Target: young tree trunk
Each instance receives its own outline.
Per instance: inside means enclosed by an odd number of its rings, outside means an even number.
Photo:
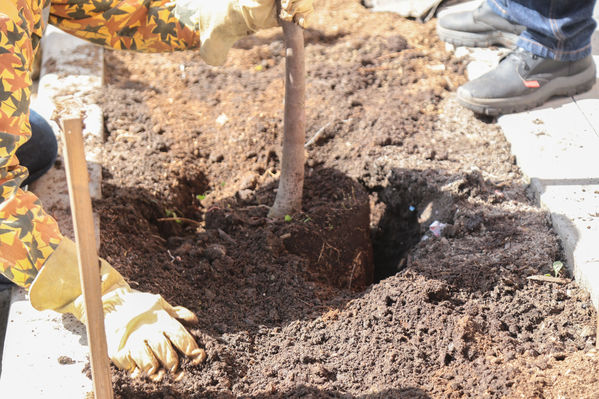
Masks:
[[[284,131],[282,155],[282,165],[278,190],[274,204],[269,213],[270,217],[278,218],[290,214],[301,212],[304,176],[305,152],[304,148],[305,136],[305,70],[303,29],[292,22],[280,21],[283,29],[286,51],[286,72],[284,118]]]

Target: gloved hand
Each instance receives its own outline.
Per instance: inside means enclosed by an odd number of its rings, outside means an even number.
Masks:
[[[175,347],[197,365],[206,359],[205,351],[199,348],[193,337],[176,319],[197,323],[197,317],[185,307],[173,307],[160,296],[131,289],[120,274],[105,261],[100,259],[101,287],[108,352],[110,358],[117,367],[129,371],[133,377],[143,374],[155,380],[161,379],[166,370],[173,373],[178,370],[179,360]],[[50,309],[62,313],[71,313],[80,321],[85,322],[84,298],[81,291],[75,244],[70,240],[65,238],[47,261],[36,277],[29,291],[31,305],[38,310]]]
[[[313,0],[281,0],[281,10],[279,15],[280,19],[289,22],[293,21],[303,28],[307,27],[309,23],[309,20],[314,11],[313,6]]]
[[[259,30],[278,26],[275,0],[175,0],[173,12],[180,21],[192,29],[199,31],[201,44],[200,49],[200,55],[209,65],[222,65],[226,61],[227,53],[236,41]],[[294,21],[304,28],[308,24],[308,19],[313,12],[313,0],[282,0],[281,19],[288,21]]]

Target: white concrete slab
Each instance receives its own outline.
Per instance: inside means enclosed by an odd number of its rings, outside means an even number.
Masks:
[[[529,177],[547,180],[590,179],[597,177],[597,168],[592,167],[596,160],[599,147],[599,137],[595,136],[595,131],[576,103],[569,97],[551,100],[542,107],[529,112],[507,115],[498,118],[498,122],[512,146],[512,151],[516,156],[519,165]]]
[[[550,211],[555,230],[559,235],[563,245],[567,263],[573,270],[574,277],[581,286],[589,291],[593,303],[597,308],[599,304],[599,253],[596,246],[599,241],[599,177],[591,180],[574,180],[546,181],[540,180],[533,183],[534,190],[540,193],[540,203]]]
[[[0,380],[0,392],[16,395],[20,398],[53,399],[62,398],[85,399],[93,389],[92,381],[82,371],[88,362],[88,351],[85,327],[70,315],[63,315],[50,311],[40,312],[32,308],[24,290],[17,288],[13,288],[7,327]]]

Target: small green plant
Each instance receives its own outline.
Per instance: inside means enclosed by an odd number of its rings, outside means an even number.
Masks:
[[[558,277],[564,265],[563,264],[561,261],[556,261],[554,262],[553,262],[552,266],[554,274],[554,277]]]
[[[175,222],[180,224],[182,222],[179,218],[175,211],[169,209],[165,209],[165,213],[167,217],[174,219]]]
[[[292,221],[292,216],[288,214],[287,213],[284,217],[285,222],[289,222]]]
[[[199,201],[201,201],[205,199],[207,195],[208,194],[198,194],[197,196],[196,194],[196,199]]]
[[[303,221],[304,223],[308,223],[308,222],[312,221],[312,220],[308,215]]]

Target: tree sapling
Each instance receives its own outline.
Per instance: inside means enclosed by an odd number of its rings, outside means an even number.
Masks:
[[[281,21],[284,35],[286,52],[286,72],[284,118],[284,130],[281,171],[278,191],[273,205],[269,212],[269,217],[279,218],[300,212],[302,207],[302,197],[304,178],[304,171],[305,155],[304,151],[305,131],[305,70],[303,29],[294,22]]]

